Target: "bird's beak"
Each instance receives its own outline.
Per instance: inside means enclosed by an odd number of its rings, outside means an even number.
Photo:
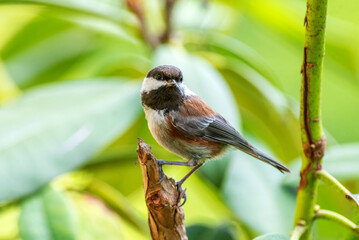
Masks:
[[[173,79],[167,81],[167,86],[172,86],[177,85],[176,81]]]

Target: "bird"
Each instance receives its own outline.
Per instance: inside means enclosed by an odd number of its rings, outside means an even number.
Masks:
[[[189,177],[207,161],[218,158],[224,154],[228,148],[233,147],[242,151],[274,167],[283,173],[291,171],[288,168],[254,147],[246,140],[242,136],[227,120],[214,110],[202,99],[185,85],[182,72],[179,68],[171,65],[161,65],[150,70],[144,79],[140,90],[142,103],[150,132],[156,141],[167,150],[187,160],[186,162],[157,160],[160,165],[177,165],[193,167],[182,179],[176,182],[178,191],[183,192],[182,184]],[[185,193],[182,196],[186,202]]]

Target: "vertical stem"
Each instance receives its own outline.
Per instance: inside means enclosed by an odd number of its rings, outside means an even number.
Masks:
[[[298,190],[296,215],[294,225],[297,226],[305,226],[307,230],[300,239],[311,239],[310,229],[314,218],[314,207],[316,203],[317,195],[317,189],[318,181],[315,175],[315,171],[321,169],[321,163],[325,148],[325,138],[322,127],[320,103],[321,95],[321,87],[322,69],[324,53],[324,43],[327,8],[327,0],[307,0],[307,10],[304,24],[306,28],[305,36],[304,56],[302,70],[301,108],[300,111],[301,135],[304,154],[302,160],[302,166],[300,174],[301,179]]]
[[[159,40],[157,36],[151,33],[148,28],[147,24],[145,20],[144,8],[144,4],[142,0],[126,0],[127,7],[135,14],[139,22],[141,31],[143,37],[147,42],[149,46],[153,49],[159,44]]]
[[[160,37],[162,43],[164,43],[168,41],[169,40],[173,30],[172,27],[172,16],[173,10],[176,0],[166,0],[165,3],[165,22],[166,26],[164,31],[162,35]]]

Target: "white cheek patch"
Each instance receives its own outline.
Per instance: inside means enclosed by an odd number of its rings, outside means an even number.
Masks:
[[[141,92],[145,92],[147,93],[151,91],[159,88],[166,85],[167,84],[166,81],[159,81],[153,78],[145,78],[142,84],[141,91]]]

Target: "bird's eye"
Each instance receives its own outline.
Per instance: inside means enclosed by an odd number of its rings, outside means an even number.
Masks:
[[[180,76],[179,81],[182,82],[183,80],[183,76]]]
[[[160,74],[157,74],[156,79],[158,80],[162,80],[163,77],[162,74],[158,73]]]

